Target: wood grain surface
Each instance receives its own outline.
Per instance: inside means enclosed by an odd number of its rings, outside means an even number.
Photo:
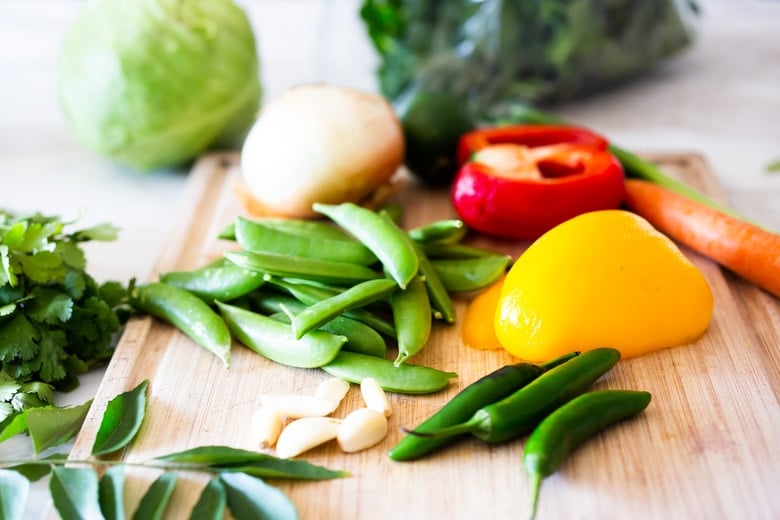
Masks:
[[[780,318],[777,299],[733,276],[700,255],[685,251],[710,282],[715,298],[714,318],[707,333],[693,344],[622,361],[594,387],[649,390],[654,399],[642,416],[606,431],[572,453],[557,474],[543,482],[538,519],[713,519],[717,518],[764,519],[780,517],[780,348]],[[334,443],[308,452],[301,458],[336,469],[349,470],[351,477],[325,482],[272,481],[294,501],[302,519],[419,519],[524,518],[528,512],[530,491],[520,462],[525,438],[499,445],[487,445],[471,438],[419,461],[403,463],[391,462],[385,453],[402,435],[398,427],[418,424],[468,384],[513,359],[506,352],[468,349],[459,340],[459,325],[436,325],[429,344],[412,362],[458,372],[459,377],[445,391],[429,396],[390,395],[394,408],[388,437],[380,446],[355,454],[343,454]],[[108,399],[146,379],[150,380],[148,416],[136,441],[117,457],[135,463],[170,452],[206,445],[226,445],[255,450],[248,423],[262,393],[313,393],[317,384],[330,376],[321,371],[289,368],[268,361],[235,343],[231,370],[175,329],[148,316],[129,321],[70,457],[87,458]],[[197,267],[220,254],[229,244],[214,237],[240,210],[232,188],[238,174],[236,154],[205,156],[193,169],[186,196],[189,203],[157,264],[156,272]],[[397,198],[404,203],[406,227],[454,215],[446,191],[429,191],[409,181]],[[701,156],[686,154],[652,156],[669,172],[720,198],[718,185]],[[183,475],[165,516],[185,519],[207,479],[200,475]],[[127,507],[130,512],[156,474],[153,470],[129,470]],[[475,242],[519,255],[527,244],[479,239]],[[341,417],[363,403],[355,386],[333,416]],[[467,300],[462,296],[455,303],[461,317]]]

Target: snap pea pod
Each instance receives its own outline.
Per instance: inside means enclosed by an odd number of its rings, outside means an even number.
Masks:
[[[454,292],[465,292],[484,288],[499,278],[505,272],[511,257],[494,255],[479,258],[465,259],[431,260],[433,265],[447,290]]]
[[[419,365],[403,364],[397,367],[390,360],[349,352],[341,351],[334,360],[321,368],[331,375],[358,384],[364,379],[370,377],[374,378],[385,391],[406,394],[425,394],[439,391],[446,387],[451,379],[457,376],[457,374]]]
[[[408,235],[386,215],[380,214],[352,203],[345,203],[334,205],[315,203],[312,208],[318,212],[325,215],[345,229],[373,252],[380,261],[389,275],[394,279],[401,288],[405,288],[418,271],[418,259]]]
[[[448,291],[433,264],[419,245],[415,244],[415,249],[418,255],[419,267],[419,272],[423,279],[430,301],[432,307],[435,311],[435,317],[440,318],[449,323],[454,323],[456,319],[456,315],[453,303]]]
[[[612,368],[620,360],[620,351],[610,348],[600,348],[585,352],[548,371],[523,388],[497,402],[479,409],[466,421],[459,424],[428,432],[408,432],[416,435],[433,438],[448,438],[465,433],[469,433],[480,439],[493,443],[507,441],[531,430],[545,417],[553,411],[583,392],[600,377]]]
[[[540,487],[543,479],[553,474],[560,467],[568,453],[592,436],[613,424],[640,414],[651,402],[651,394],[643,391],[611,390],[604,390],[585,393],[573,399],[550,414],[534,429],[525,445],[523,456],[523,465],[529,477],[531,489],[531,519],[535,517]]]
[[[220,311],[231,332],[244,345],[259,354],[273,361],[284,365],[303,368],[314,368],[327,364],[335,358],[347,340],[345,336],[338,336],[322,330],[313,331],[299,339],[295,338],[289,325],[254,312],[234,306],[217,302]]]
[[[531,382],[545,372],[576,356],[578,352],[572,352],[539,365],[525,362],[520,362],[504,366],[479,379],[465,388],[439,410],[414,429],[415,432],[427,432],[434,431],[466,421],[481,408],[496,402],[510,395]],[[453,439],[443,438],[431,438],[414,435],[407,435],[387,453],[391,459],[397,461],[405,461],[417,459],[442,447]]]
[[[308,306],[292,318],[292,329],[297,339],[304,334],[317,328],[348,310],[361,307],[385,297],[398,289],[396,282],[390,279],[385,279],[368,280],[355,285],[335,295]]]
[[[326,222],[314,220],[277,218],[262,218],[253,220],[267,227],[287,233],[299,236],[313,238],[323,238],[341,240],[353,240],[355,239],[341,229]],[[218,234],[218,238],[229,240],[236,240],[235,220],[223,228]]]
[[[414,228],[408,231],[409,237],[421,244],[435,243],[440,244],[449,244],[456,243],[463,239],[467,233],[467,229],[463,221],[458,219],[447,219],[432,222],[428,224]]]
[[[230,301],[250,293],[265,283],[262,274],[242,268],[229,262],[225,259],[220,259],[198,269],[187,271],[173,271],[161,274],[160,279],[163,283],[184,289],[199,297],[208,303],[212,304],[214,300]]]
[[[391,294],[390,299],[397,336],[398,354],[393,364],[397,367],[420,351],[428,341],[432,326],[431,308],[428,294],[424,284],[419,276],[412,279],[406,289],[398,290]]]
[[[235,222],[235,234],[237,242],[246,250],[340,262],[351,263],[362,265],[370,265],[377,262],[376,256],[365,246],[351,239],[346,240],[321,237],[311,237],[289,233],[266,225],[258,221],[251,220],[238,216]]]
[[[178,287],[160,282],[154,282],[135,287],[130,296],[130,303],[136,309],[164,320],[172,324],[196,343],[218,357],[226,368],[230,368],[232,339],[228,328],[224,320],[210,307],[203,300],[191,293]]]
[[[359,321],[343,316],[339,316],[321,326],[320,329],[338,336],[344,336],[348,339],[341,349],[349,351],[376,357],[384,358],[387,353],[387,344],[381,335],[372,328]],[[292,321],[286,312],[282,311],[280,306],[280,311],[268,316],[288,324]],[[286,298],[287,301],[279,302],[282,306],[291,310],[295,304],[303,305],[292,298]]]
[[[271,284],[286,290],[297,299],[303,303],[309,305],[313,305],[323,300],[334,296],[340,292],[332,289],[321,287],[317,287],[304,283],[291,282],[290,280],[271,277],[266,280]],[[388,321],[366,309],[351,309],[345,312],[344,316],[357,320],[371,327],[375,330],[387,337],[395,339],[396,333],[394,325]]]
[[[248,251],[228,251],[224,253],[226,258],[235,264],[246,269],[281,277],[293,277],[323,281],[334,283],[353,283],[378,278],[379,274],[365,266],[347,263],[321,260],[317,259]]]
[[[490,256],[501,256],[501,253],[488,249],[482,248],[460,243],[443,243],[434,242],[421,244],[424,251],[431,259],[459,259],[480,258]]]

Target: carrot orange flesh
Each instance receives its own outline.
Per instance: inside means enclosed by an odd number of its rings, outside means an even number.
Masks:
[[[780,235],[767,230],[682,196],[664,187],[647,181],[628,179],[626,183],[626,203],[631,210],[648,220],[657,229],[676,241],[708,257],[774,295],[780,298]]]

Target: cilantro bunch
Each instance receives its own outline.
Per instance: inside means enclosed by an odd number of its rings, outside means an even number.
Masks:
[[[90,367],[107,362],[113,351],[113,337],[130,312],[126,302],[129,289],[117,282],[97,283],[86,271],[86,258],[80,244],[91,240],[106,241],[116,240],[118,229],[108,224],[70,232],[64,231],[71,223],[39,214],[18,217],[0,210],[0,421],[20,410],[51,403],[53,390],[69,390],[78,385],[78,375],[87,371]]]

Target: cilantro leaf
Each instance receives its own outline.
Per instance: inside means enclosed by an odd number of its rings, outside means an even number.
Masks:
[[[78,241],[94,240],[99,241],[113,241],[117,239],[119,231],[120,229],[108,223],[103,223],[77,232],[73,234],[73,238]]]

